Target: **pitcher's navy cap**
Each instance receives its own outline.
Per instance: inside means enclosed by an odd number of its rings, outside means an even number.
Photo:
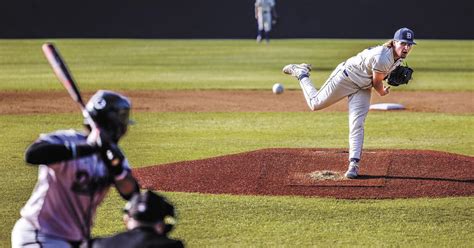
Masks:
[[[411,30],[407,28],[401,28],[395,32],[393,39],[399,41],[405,42],[409,44],[416,44],[416,42],[414,40],[414,32]]]

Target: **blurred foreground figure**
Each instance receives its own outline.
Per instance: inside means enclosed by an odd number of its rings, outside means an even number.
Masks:
[[[111,186],[115,187],[124,199],[129,200],[135,192],[139,192],[139,185],[133,176],[128,162],[118,145],[119,140],[124,136],[130,123],[129,116],[131,105],[129,99],[115,92],[100,90],[87,102],[86,109],[98,127],[94,129],[86,123],[84,132],[73,130],[60,130],[47,134],[43,134],[32,144],[27,149],[25,155],[26,162],[38,166],[38,181],[29,200],[21,210],[21,217],[16,223],[12,232],[12,247],[47,247],[61,248],[78,247],[88,241],[90,237],[90,233],[97,207],[104,199]]]
[[[99,248],[108,247],[138,248],[167,247],[174,247],[179,248],[184,246],[182,241],[169,238],[167,235],[172,229],[175,223],[175,214],[174,207],[165,198],[150,191],[139,194],[135,194],[125,207],[123,218],[125,224],[128,231],[106,238],[99,238],[92,241],[92,248]]]

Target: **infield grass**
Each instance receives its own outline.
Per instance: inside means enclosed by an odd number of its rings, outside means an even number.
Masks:
[[[385,40],[352,40],[306,39],[273,40],[269,46],[255,44],[254,40],[124,40],[110,39],[104,40],[60,39],[56,40],[0,40],[0,90],[62,90],[40,50],[44,41],[55,42],[83,90],[93,90],[104,88],[119,90],[134,89],[264,89],[269,90],[275,82],[286,83],[295,80],[282,74],[280,69],[288,63],[311,63],[314,67],[312,78],[316,85],[321,85],[332,71],[339,63],[356,54],[365,48],[381,44]],[[474,91],[474,41],[453,41],[419,40],[407,60],[408,64],[415,69],[414,78],[408,86],[400,87],[396,90]],[[287,83],[287,89],[297,88],[297,84]]]
[[[166,193],[167,198],[173,199],[178,208],[180,220],[179,225],[173,235],[179,237],[186,237],[190,247],[350,247],[465,247],[474,241],[471,231],[474,226],[472,221],[473,213],[472,198],[415,199],[401,200],[360,200],[356,201],[298,197],[278,197],[215,195],[200,194]],[[120,218],[120,213],[115,210],[114,217],[108,216],[96,228],[97,233],[110,233],[116,231],[101,227],[107,220]],[[111,202],[102,208],[109,216],[115,204],[119,204],[120,200]]]
[[[216,246],[313,246],[434,246],[462,246],[472,242],[474,238],[472,233],[474,212],[473,197],[435,199],[383,200],[341,200],[318,198],[213,195],[165,192],[167,196],[176,203],[180,214],[180,223],[173,235],[185,239],[189,247]],[[178,161],[191,160],[272,147],[346,147],[347,113],[298,113],[136,113],[132,116],[138,122],[130,130],[122,145],[133,166],[139,167]],[[369,114],[366,130],[368,137],[365,148],[396,148],[441,150],[474,156],[474,121],[472,116],[463,116],[423,113],[392,112],[388,113],[373,112]],[[56,115],[0,115],[0,128],[7,130],[1,143],[0,170],[2,177],[0,184],[5,201],[0,214],[6,226],[0,233],[0,246],[9,246],[10,229],[19,215],[19,210],[27,199],[35,183],[37,172],[35,167],[25,165],[22,159],[25,148],[40,133],[71,127],[79,128],[80,116],[76,114],[60,114]],[[114,192],[99,210],[95,235],[106,235],[122,230],[120,211],[124,201]],[[395,121],[398,127],[393,127],[389,120]],[[390,136],[385,133],[389,127],[391,131]],[[405,134],[398,129],[405,127]]]

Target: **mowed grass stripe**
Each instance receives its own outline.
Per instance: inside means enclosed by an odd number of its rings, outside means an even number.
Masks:
[[[91,90],[106,88],[125,90],[132,89],[263,89],[268,90],[276,82],[286,83],[288,89],[297,88],[293,78],[283,75],[280,70],[286,63],[312,63],[315,69],[312,78],[318,86],[323,83],[336,65],[365,48],[381,44],[384,40],[297,39],[274,40],[270,46],[259,46],[252,40],[143,40],[57,39],[51,40],[0,40],[0,64],[3,68],[0,72],[0,90],[62,90],[41,52],[41,44],[46,41],[56,43],[82,89]],[[474,58],[472,54],[473,41],[419,40],[406,62],[415,70],[413,81],[407,86],[399,87],[399,90],[474,91]]]

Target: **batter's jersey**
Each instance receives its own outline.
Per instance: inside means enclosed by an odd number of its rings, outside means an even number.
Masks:
[[[275,5],[275,1],[273,0],[256,0],[255,5],[255,7],[257,7],[259,11],[266,12],[270,12],[271,10]]]
[[[388,74],[404,61],[402,59],[398,59],[396,62],[393,55],[393,49],[385,46],[378,46],[370,48],[364,50],[355,56],[348,59],[345,63],[345,68],[348,72],[349,78],[362,89],[366,89],[372,87],[373,71]]]
[[[74,241],[84,240],[89,237],[92,221],[98,206],[104,198],[112,183],[104,162],[97,154],[68,161],[63,161],[47,165],[39,165],[38,177],[38,181],[29,200],[21,211],[21,216],[31,222],[40,232],[67,240]],[[44,141],[53,144],[85,143],[87,138],[84,134],[73,130],[61,130],[48,134],[42,134],[37,141]],[[126,159],[123,166],[130,171],[130,167]]]

